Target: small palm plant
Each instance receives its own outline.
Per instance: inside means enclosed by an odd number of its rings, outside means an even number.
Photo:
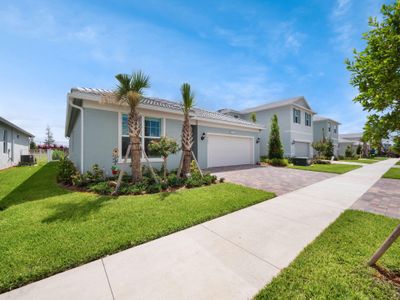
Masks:
[[[130,111],[128,119],[128,125],[130,141],[132,146],[131,149],[132,173],[132,182],[137,182],[142,180],[141,159],[141,140],[140,136],[142,128],[141,127],[141,117],[137,110],[137,108],[143,96],[143,90],[150,87],[149,77],[139,70],[131,75],[125,74],[119,74],[115,76],[119,83],[114,93],[117,102],[123,102],[128,104],[130,108]]]
[[[182,108],[184,115],[184,119],[182,129],[182,136],[181,134],[182,142],[182,154],[183,156],[182,161],[182,165],[181,174],[177,174],[185,176],[190,173],[191,155],[191,151],[193,143],[193,139],[191,126],[189,117],[190,111],[194,106],[194,95],[189,84],[185,83],[181,85],[182,103]]]

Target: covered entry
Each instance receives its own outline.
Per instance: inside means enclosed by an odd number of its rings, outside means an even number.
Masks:
[[[207,136],[207,167],[211,167],[228,166],[234,165],[253,164],[254,162],[254,137],[231,135],[208,133]]]

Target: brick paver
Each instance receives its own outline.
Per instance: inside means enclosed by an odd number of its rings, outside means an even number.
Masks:
[[[358,200],[353,204],[352,208],[354,209],[366,211],[400,219],[400,180],[394,179],[390,179],[382,178],[376,183]]]
[[[337,174],[307,171],[285,168],[268,166],[266,167],[250,165],[245,165],[246,166],[212,168],[208,170],[219,177],[224,177],[229,182],[245,185],[251,187],[274,192],[278,195],[282,195],[331,177],[337,176]]]

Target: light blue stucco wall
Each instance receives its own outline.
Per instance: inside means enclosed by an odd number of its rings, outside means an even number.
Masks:
[[[260,140],[261,138],[260,147],[260,156],[268,155],[268,149],[269,137],[271,125],[271,121],[274,114],[276,114],[278,118],[278,123],[280,130],[280,138],[284,148],[284,156],[290,156],[291,150],[290,145],[291,141],[290,130],[290,118],[291,116],[289,107],[280,107],[278,108],[261,111],[256,112],[257,123],[264,125],[267,129],[263,129],[260,133]],[[244,119],[250,120],[251,113],[244,115]]]
[[[2,169],[17,165],[19,164],[21,155],[29,154],[29,143],[30,141],[29,136],[13,127],[9,126],[8,124],[0,123],[0,169]],[[4,141],[3,139],[4,131],[7,131],[7,141],[6,139],[7,146],[7,150],[5,154],[3,151]]]

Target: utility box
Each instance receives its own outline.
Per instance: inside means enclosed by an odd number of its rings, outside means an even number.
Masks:
[[[293,156],[292,161],[294,165],[303,166],[307,166],[311,165],[311,159],[307,157],[294,157]]]

